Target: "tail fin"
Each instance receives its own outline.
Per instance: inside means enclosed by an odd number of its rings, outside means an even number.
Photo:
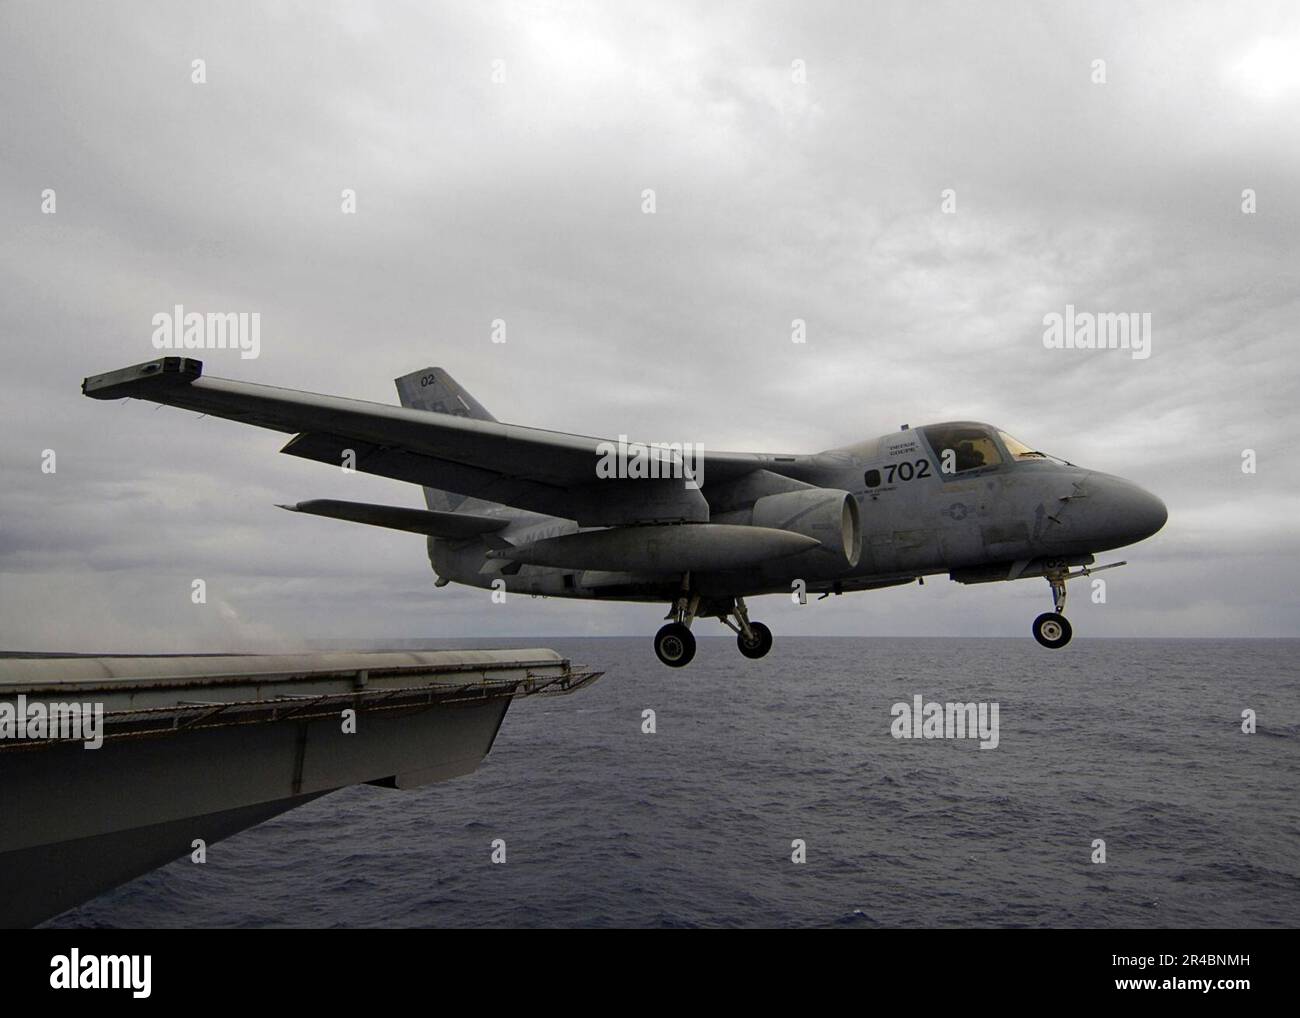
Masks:
[[[401,405],[405,407],[487,421],[496,420],[477,400],[464,389],[443,369],[430,366],[395,379]],[[429,510],[447,512],[489,506],[493,504],[479,499],[469,499],[465,496],[440,489],[425,487],[424,492]]]
[[[402,406],[487,421],[496,421],[494,417],[444,370],[440,368],[427,368],[399,377],[395,381]]]

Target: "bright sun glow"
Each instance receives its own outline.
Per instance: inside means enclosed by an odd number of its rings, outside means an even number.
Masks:
[[[1271,100],[1300,89],[1300,39],[1262,38],[1231,67],[1230,77],[1245,94],[1257,99]]]

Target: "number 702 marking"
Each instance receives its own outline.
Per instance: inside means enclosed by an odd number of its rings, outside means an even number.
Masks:
[[[926,478],[931,476],[930,465],[928,459],[919,459],[911,462],[905,461],[901,463],[885,465],[884,469],[887,483],[892,483],[896,480],[903,482],[918,478]]]

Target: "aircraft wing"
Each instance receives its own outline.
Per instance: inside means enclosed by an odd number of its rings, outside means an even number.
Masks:
[[[203,376],[201,362],[190,358],[167,357],[83,380],[83,394],[96,399],[138,398],[295,435],[280,451],[340,467],[349,449],[354,453],[354,469],[573,520],[584,526],[612,526],[648,522],[708,522],[711,510],[699,489],[689,487],[680,476],[651,479],[601,479],[596,472],[602,455],[600,439],[219,378]],[[704,455],[704,473],[709,482],[725,482],[762,468],[766,457],[730,453]]]

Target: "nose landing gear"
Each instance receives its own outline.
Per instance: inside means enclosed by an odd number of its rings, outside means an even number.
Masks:
[[[1068,644],[1072,636],[1072,627],[1066,618],[1058,613],[1043,613],[1034,620],[1032,628],[1034,637],[1042,646],[1052,649],[1058,649]]]
[[[1057,569],[1046,574],[1051,589],[1055,611],[1039,615],[1032,624],[1032,633],[1037,642],[1050,649],[1059,649],[1069,643],[1072,636],[1072,627],[1064,615],[1066,599],[1066,581],[1069,577],[1068,569]]]
[[[1052,649],[1059,649],[1070,642],[1073,629],[1064,616],[1066,597],[1066,581],[1105,570],[1125,565],[1125,561],[1094,567],[1084,566],[1076,572],[1069,572],[1069,566],[1057,560],[1046,568],[1044,574],[1050,585],[1055,611],[1039,615],[1033,622],[1032,629],[1034,637],[1042,646]]]

